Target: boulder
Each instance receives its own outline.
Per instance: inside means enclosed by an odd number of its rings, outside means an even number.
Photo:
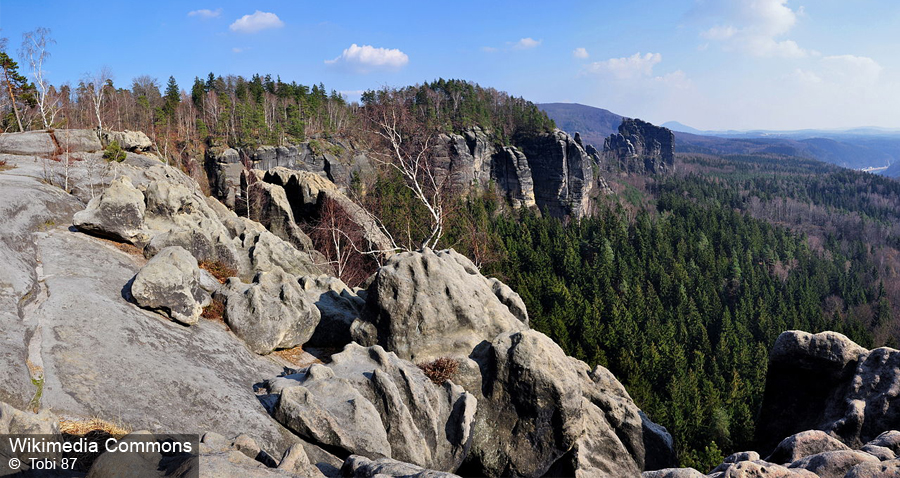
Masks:
[[[140,190],[134,187],[128,177],[121,176],[110,184],[101,194],[90,201],[84,210],[76,213],[73,217],[73,225],[81,231],[142,246],[149,240],[150,236],[143,225],[146,208],[143,195]]]
[[[879,463],[878,459],[864,452],[851,450],[842,450],[838,451],[828,451],[804,457],[790,464],[788,467],[794,469],[799,468],[804,469],[814,473],[821,478],[842,478],[852,468],[861,463],[868,462]]]
[[[844,476],[844,478],[884,478],[900,476],[900,460],[896,460],[885,461],[880,463],[872,462],[866,462],[858,464],[849,470]]]
[[[760,460],[742,461],[732,464],[728,464],[723,471],[714,472],[710,474],[710,478],[819,478],[819,475],[802,468],[790,468]]]
[[[251,351],[263,355],[270,353],[276,349],[291,348],[304,343],[311,337],[320,319],[319,311],[307,298],[297,281],[296,277],[277,267],[268,272],[257,272],[251,284],[245,284],[237,278],[230,278],[216,294],[225,302],[225,320],[234,333],[243,340]]]
[[[19,410],[6,403],[0,402],[0,435],[31,435],[44,436],[48,438],[59,437],[58,418],[47,410],[43,410],[37,414]],[[47,458],[57,460],[62,457],[60,453],[45,453],[37,452],[33,453],[26,450],[13,450],[10,441],[5,438],[0,443],[0,472],[9,470],[7,463],[12,459],[18,459],[23,465],[21,469],[25,475],[31,475],[27,472],[31,470],[31,459],[43,459]]]
[[[131,286],[131,293],[138,305],[145,308],[162,311],[174,320],[186,325],[193,325],[198,321],[204,307],[210,304],[211,297],[201,286],[201,273],[196,260],[188,251],[178,246],[164,248],[150,260],[136,275]]]
[[[372,460],[362,456],[351,455],[346,460],[341,470],[342,476],[356,478],[385,478],[389,477],[400,478],[461,478],[457,475],[450,473],[431,470],[387,458]]]
[[[21,133],[8,133],[0,134],[0,154],[5,154],[35,156],[48,156],[54,153],[56,147],[49,133],[45,131],[30,131]]]
[[[880,434],[874,439],[867,444],[867,445],[887,448],[896,454],[900,454],[900,431],[890,430],[891,431],[886,431]]]
[[[367,308],[365,320],[372,322],[377,330],[378,343],[402,358],[418,362],[423,362],[446,356],[465,357],[480,343],[493,340],[499,333],[523,330],[528,328],[524,305],[518,295],[482,276],[472,262],[452,250],[434,252],[427,248],[420,252],[406,252],[391,257],[377,273],[367,292]]]
[[[365,306],[365,300],[359,296],[338,278],[326,275],[304,276],[298,280],[301,287],[320,312],[321,319],[314,334],[309,341],[309,345],[325,347],[341,348],[352,341],[351,328],[354,321],[358,321]]]
[[[390,458],[437,470],[454,471],[460,466],[468,453],[477,402],[473,396],[452,382],[436,385],[416,366],[377,346],[367,348],[351,343],[327,365],[314,364],[299,373],[268,381],[269,392],[278,396],[274,416],[288,428],[309,441],[371,458]]]
[[[251,206],[254,210],[252,216],[271,232],[280,238],[292,244],[300,250],[313,250],[313,244],[309,237],[301,231],[295,220],[290,204],[282,187],[264,182],[259,181],[252,184],[249,189],[251,197]]]
[[[621,385],[602,366],[592,370],[584,363],[567,356],[551,339],[533,329],[499,336],[491,343],[476,350],[471,357],[479,365],[482,381],[479,408],[474,427],[474,440],[466,467],[474,474],[492,476],[525,476],[595,474],[611,476],[635,476],[645,468],[647,443],[671,443],[671,437],[656,436],[661,427],[647,424]],[[675,452],[670,448],[663,453],[664,466],[672,466]]]
[[[838,440],[819,430],[809,430],[791,436],[783,440],[766,460],[775,463],[791,463],[804,457],[828,451],[850,450],[851,449]]]
[[[132,131],[126,130],[121,132],[111,131],[106,131],[101,133],[101,137],[104,148],[114,141],[118,143],[121,148],[128,151],[149,151],[152,147],[152,142],[146,134],[140,131]]]
[[[67,129],[65,130],[56,130],[53,134],[59,146],[60,152],[78,153],[85,152],[89,153],[99,151],[103,149],[102,145],[96,130],[86,129]]]
[[[847,444],[858,438],[839,433],[837,423],[843,416],[847,407],[851,387],[860,357],[867,351],[842,335],[831,331],[814,334],[798,331],[786,331],[779,336],[770,355],[764,395],[756,432],[756,438],[762,453],[772,450],[783,438],[805,430],[817,429],[831,432]],[[865,439],[870,440],[886,429],[898,427],[885,422],[883,428]]]

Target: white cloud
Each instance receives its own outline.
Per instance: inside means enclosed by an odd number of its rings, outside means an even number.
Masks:
[[[249,48],[235,47],[233,47],[232,50],[233,53],[241,53],[246,51],[250,49]]]
[[[518,50],[532,49],[538,46],[542,43],[542,40],[535,40],[530,37],[526,37],[528,38],[523,38],[516,42],[512,44],[512,48]]]
[[[483,51],[489,53],[493,53],[498,51],[498,49],[494,47],[486,46],[485,46],[480,49]]]
[[[215,9],[217,10],[203,9],[191,11],[186,15],[193,17],[196,16],[204,19],[215,18],[220,16],[222,12],[221,8]]]
[[[796,24],[798,16],[805,16],[803,7],[794,10],[787,6],[787,0],[720,0],[726,2],[719,8],[713,8],[711,12],[717,17],[719,23],[701,32],[700,36],[707,40],[720,42],[725,50],[739,50],[751,55],[761,57],[774,57],[797,58],[808,56],[809,52],[799,46],[795,41],[781,38],[788,34]]]
[[[206,19],[211,18],[219,17],[223,9],[219,8],[215,10],[205,9],[195,10],[188,13],[187,15],[192,17],[195,16]]]
[[[230,25],[229,29],[234,32],[249,33],[255,33],[262,30],[283,27],[284,23],[276,14],[268,12],[264,12],[257,10],[253,14],[245,15]]]
[[[589,53],[588,52],[585,48],[581,47],[574,49],[572,53],[573,57],[580,59],[585,59],[589,57]]]
[[[636,53],[630,57],[616,58],[595,62],[587,66],[585,71],[592,73],[603,73],[610,74],[618,79],[631,79],[652,76],[652,71],[654,66],[662,61],[662,56],[658,53],[648,53],[644,55],[640,53]]]
[[[848,88],[863,88],[870,87],[877,83],[881,75],[883,69],[881,65],[873,59],[868,57],[849,55],[840,55],[836,56],[825,56],[821,60],[825,73],[834,81],[842,83]]]
[[[408,64],[409,59],[407,55],[398,49],[377,48],[369,45],[358,46],[357,44],[352,44],[349,48],[345,49],[341,55],[332,60],[326,60],[325,64],[342,66],[359,73],[367,73],[374,70],[396,70]]]

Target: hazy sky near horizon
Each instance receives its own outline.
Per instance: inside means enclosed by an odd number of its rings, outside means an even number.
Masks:
[[[224,1],[87,2],[0,0],[0,36],[9,38],[9,50],[17,60],[23,32],[48,27],[55,42],[45,68],[51,83],[76,82],[86,74],[108,65],[118,87],[130,87],[133,77],[146,74],[158,78],[162,86],[171,74],[185,90],[196,76],[268,74],[304,84],[323,83],[355,100],[364,89],[413,84],[440,78],[463,78],[538,102],[574,102],[605,108],[619,114],[659,123],[673,120],[701,129],[787,129],[874,126],[900,128],[900,3],[895,0],[770,0],[496,1],[492,2],[334,1]]]

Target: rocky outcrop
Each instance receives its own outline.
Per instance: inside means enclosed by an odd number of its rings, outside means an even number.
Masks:
[[[528,329],[528,324],[524,304],[519,296],[498,281],[485,278],[471,261],[452,250],[434,252],[428,248],[421,252],[400,253],[389,259],[377,273],[367,292],[367,308],[365,320],[373,324],[377,332],[377,342],[402,358],[417,362],[427,361],[446,356],[467,357],[479,343],[492,340],[500,333]]]
[[[675,136],[669,129],[636,119],[624,118],[618,129],[618,133],[610,136],[604,142],[604,154],[609,161],[617,161],[621,169],[629,173],[650,174],[665,173],[671,170],[674,163],[674,146]]]
[[[888,348],[880,348],[868,351],[838,333],[828,332],[813,334],[797,331],[788,331],[780,335],[770,355],[766,386],[757,434],[761,451],[771,450],[783,437],[806,429],[818,429],[832,435],[851,447],[858,447],[888,429],[900,429],[900,405],[893,390],[900,385],[900,351]]]
[[[392,253],[392,243],[382,231],[374,218],[344,194],[340,190],[334,183],[318,175],[302,171],[293,171],[283,167],[278,167],[265,172],[262,176],[263,187],[269,189],[280,189],[284,191],[285,201],[289,205],[293,220],[301,220],[314,223],[329,215],[325,220],[341,224],[347,233],[352,233],[366,243],[357,246],[369,250],[387,251],[387,256]]]
[[[534,196],[537,207],[555,217],[570,215],[579,218],[589,214],[590,199],[596,185],[594,178],[594,161],[574,139],[560,129],[550,132],[520,139],[522,151],[527,158],[534,184]]]
[[[451,473],[441,472],[427,469],[387,458],[380,458],[376,460],[371,460],[365,457],[355,455],[351,455],[345,462],[341,470],[343,476],[355,478],[386,478],[390,477],[397,478],[460,478],[459,476]]]
[[[146,134],[140,131],[132,131],[126,130],[121,132],[111,131],[105,131],[100,134],[100,138],[104,147],[106,147],[112,142],[116,141],[123,150],[136,152],[139,151],[148,151],[153,147],[152,142]]]
[[[186,249],[176,246],[163,249],[150,260],[136,275],[131,285],[131,294],[140,307],[161,311],[173,319],[185,325],[193,325],[198,321],[204,307],[210,304],[210,294],[201,288],[201,272],[194,257]]]
[[[373,458],[390,458],[437,470],[456,470],[466,457],[472,440],[472,425],[478,403],[471,394],[451,382],[436,385],[416,366],[377,346],[366,348],[350,343],[341,353],[334,355],[329,365],[314,364],[301,372],[269,381],[268,390],[277,397],[274,415],[279,421],[303,438],[326,448]]]
[[[73,215],[73,224],[78,229],[90,233],[141,246],[149,242],[149,235],[144,226],[144,216],[146,209],[143,193],[133,186],[130,179],[126,176],[121,176],[112,182],[101,194],[90,201],[85,209]]]
[[[308,342],[310,345],[333,348],[340,348],[352,341],[351,329],[354,322],[359,321],[365,306],[365,299],[359,296],[359,292],[365,295],[364,291],[355,292],[339,279],[326,275],[318,276],[304,276],[299,279],[299,283],[309,299],[320,312],[321,319],[315,332]]]
[[[312,336],[319,322],[320,316],[318,309],[310,302],[298,283],[296,277],[286,273],[276,266],[273,270],[257,273],[251,284],[245,284],[237,278],[231,278],[216,292],[225,304],[225,320],[234,333],[243,340],[251,351],[263,355],[267,354],[277,349],[291,348],[304,343]]]
[[[534,192],[534,182],[528,160],[522,151],[514,147],[507,146],[500,149],[495,155],[493,159],[492,177],[494,178],[499,189],[506,193],[507,198],[514,207],[533,207],[537,205]]]

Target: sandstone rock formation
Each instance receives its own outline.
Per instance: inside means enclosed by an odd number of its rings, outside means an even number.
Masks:
[[[193,325],[198,321],[204,307],[210,304],[210,294],[200,287],[201,274],[196,259],[186,250],[178,246],[164,248],[150,260],[135,276],[130,289],[132,296],[141,307],[162,311],[173,319],[186,325]]]
[[[492,340],[500,333],[527,329],[527,315],[523,315],[525,307],[518,295],[482,276],[472,262],[452,250],[434,252],[429,249],[420,252],[408,252],[395,255],[379,270],[367,292],[367,320],[377,328],[377,342],[402,358],[417,362],[423,362],[445,356],[467,357],[478,344]],[[506,305],[502,298],[513,307]]]
[[[875,438],[885,430],[900,428],[900,407],[895,394],[890,393],[900,382],[900,374],[897,367],[900,362],[900,351],[884,347],[868,351],[838,333],[828,332],[813,334],[797,331],[788,331],[780,335],[770,355],[766,387],[757,434],[761,451],[770,450],[785,436],[807,429],[822,430],[854,448]]]
[[[287,427],[305,439],[328,448],[375,458],[385,457],[439,470],[456,470],[467,456],[472,438],[472,427],[478,403],[471,394],[450,382],[439,385],[433,384],[418,367],[377,346],[366,348],[351,343],[327,365],[314,364],[297,374],[270,380],[268,386],[270,393],[278,396],[274,416]]]
[[[674,163],[674,133],[666,128],[656,126],[638,119],[624,118],[618,129],[618,133],[610,136],[604,142],[604,153],[610,161],[617,161],[623,171],[632,173],[651,174],[664,173],[670,170]]]
[[[570,215],[579,218],[588,215],[591,195],[596,185],[594,178],[594,161],[574,139],[559,129],[552,132],[522,139],[522,150],[528,159],[534,184],[534,196],[537,207],[555,217]]]
[[[351,328],[355,321],[359,321],[365,306],[365,299],[351,289],[339,279],[326,275],[318,276],[304,276],[299,279],[299,283],[309,299],[314,304],[321,314],[321,319],[315,332],[308,342],[310,345],[323,347],[340,348],[352,341]],[[365,291],[359,291],[364,295]]]
[[[146,134],[140,131],[130,131],[126,130],[121,132],[113,131],[103,131],[100,135],[104,148],[114,141],[118,143],[121,148],[128,151],[149,151],[152,147],[152,142]]]
[[[98,196],[90,201],[86,209],[75,214],[73,220],[74,226],[83,231],[121,241],[142,245],[149,241],[149,235],[144,227],[144,216],[146,209],[143,193],[134,187],[127,176],[121,176],[115,180]]]
[[[276,267],[272,270],[258,272],[250,284],[245,284],[237,278],[230,278],[224,286],[217,291],[217,297],[221,297],[225,305],[225,320],[234,333],[243,340],[251,351],[263,355],[267,354],[277,349],[290,348],[303,344],[312,336],[320,318],[319,310],[311,303],[298,283],[297,278]]]

